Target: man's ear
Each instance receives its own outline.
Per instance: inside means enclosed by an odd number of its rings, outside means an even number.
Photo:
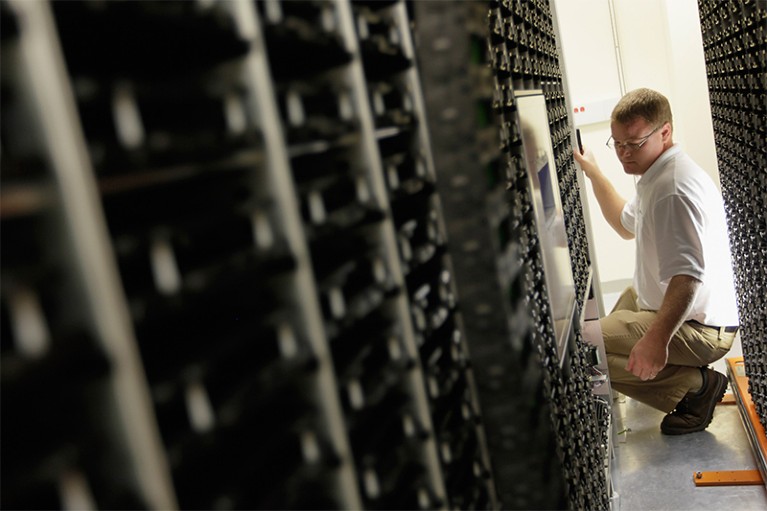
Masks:
[[[670,123],[666,122],[661,129],[661,132],[662,138],[664,142],[671,139],[673,129]]]

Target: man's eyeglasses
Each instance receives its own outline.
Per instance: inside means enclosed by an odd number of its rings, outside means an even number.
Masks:
[[[605,145],[611,149],[618,150],[628,150],[633,152],[639,150],[656,131],[662,127],[660,125],[654,129],[647,135],[640,138],[638,142],[619,142],[614,140],[611,135]]]

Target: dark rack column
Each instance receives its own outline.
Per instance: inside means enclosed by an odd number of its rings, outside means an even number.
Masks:
[[[571,144],[572,130],[564,96],[554,31],[548,2],[433,3],[414,3],[420,67],[427,102],[440,195],[446,209],[446,220],[458,287],[498,491],[502,507],[568,506],[575,508],[609,508],[605,468],[606,448],[596,402],[592,396],[590,347],[583,341],[579,326],[590,287],[591,268]],[[542,89],[545,96],[573,271],[576,280],[577,309],[563,366],[557,353],[525,165],[523,161],[514,90]],[[528,488],[547,488],[542,494]],[[528,448],[538,453],[524,456]]]
[[[728,223],[740,321],[740,332],[746,376],[749,380],[749,392],[763,427],[767,428],[767,274],[765,263],[767,256],[767,152],[767,31],[767,4],[762,0],[730,0],[719,2],[698,1],[719,171]],[[764,459],[760,455],[762,474],[767,470]]]
[[[151,399],[130,323],[127,303],[121,289],[95,182],[75,107],[73,88],[67,75],[50,6],[45,2],[3,2],[3,144],[2,223],[3,248],[2,303],[3,470],[2,507],[174,508],[176,504],[167,463],[151,407]]]
[[[365,508],[444,508],[445,491],[405,286],[405,278],[398,255],[397,218],[390,210],[381,157],[363,67],[369,63],[365,40],[356,33],[358,21],[349,2],[258,2],[266,37],[266,47],[280,107],[280,124],[285,133],[291,172],[301,204],[302,219],[323,312],[323,323],[333,361],[362,504]],[[396,58],[376,62],[382,72],[398,63]],[[312,64],[307,69],[294,65],[298,60]],[[387,113],[394,117],[399,113],[392,106]]]
[[[470,360],[456,294],[451,258],[448,253],[442,207],[435,189],[435,174],[421,89],[411,36],[410,20],[404,2],[378,2],[352,1],[379,149],[381,153],[388,199],[392,211],[417,347],[421,362],[450,509],[482,509],[496,507],[495,496]]]
[[[332,441],[330,465],[309,467],[314,474],[314,480],[289,486],[283,484],[291,499],[282,501],[281,506],[298,506],[361,507],[361,497],[356,481],[357,477],[338,390],[339,383],[323,321],[323,307],[313,266],[310,243],[303,226],[303,213],[298,185],[291,177],[291,168],[288,135],[283,126],[279,102],[280,98],[271,72],[264,23],[253,3],[248,1],[238,3],[238,10],[234,12],[241,32],[250,39],[253,46],[262,50],[250,53],[246,74],[252,100],[252,107],[261,120],[274,189],[278,201],[277,213],[284,223],[289,245],[293,247],[299,263],[298,281],[292,295],[295,307],[303,311],[303,318],[297,318],[297,324],[323,362],[322,370],[315,382],[320,385],[315,390],[322,401],[321,411],[324,415],[324,435]],[[332,480],[334,501],[313,501],[299,495],[306,489],[326,493],[323,471],[335,471],[336,477]],[[282,417],[278,415],[273,421],[276,428],[283,427]],[[295,497],[304,499],[300,503]]]
[[[533,342],[532,326],[525,301],[530,276],[521,259],[526,244],[521,220],[523,204],[506,201],[506,157],[499,149],[500,139],[493,117],[493,78],[486,55],[486,28],[487,4],[415,2],[415,28],[417,48],[433,146],[438,189],[445,208],[445,217],[462,313],[472,360],[500,507],[506,509],[526,509],[565,506],[564,478],[556,465],[547,465],[555,456],[555,439],[548,416],[550,408],[544,396],[541,362]]]

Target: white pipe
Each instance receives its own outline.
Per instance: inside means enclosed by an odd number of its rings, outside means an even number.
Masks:
[[[620,47],[620,43],[617,26],[616,19],[614,0],[608,0],[608,5],[610,14],[611,26],[613,37],[616,62],[618,73],[621,97],[626,94],[626,88]]]

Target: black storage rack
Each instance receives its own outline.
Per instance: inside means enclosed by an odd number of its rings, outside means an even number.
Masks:
[[[547,507],[609,508],[609,482],[605,476],[604,411],[591,397],[589,353],[574,318],[566,360],[560,365],[516,124],[513,91],[533,87],[545,92],[580,314],[588,297],[592,271],[571,151],[571,132],[549,2],[255,1],[116,2],[4,0],[2,7],[2,282],[1,290],[3,415],[2,508],[204,508],[485,509]]]
[[[739,333],[742,345],[744,367],[748,382],[750,398],[763,428],[767,428],[767,317],[767,274],[764,263],[767,252],[767,176],[764,171],[767,160],[767,15],[767,5],[761,0],[734,0],[722,2],[698,2],[719,171],[728,224],[740,322]],[[751,438],[756,459],[763,474],[767,474],[766,454],[758,448],[759,443],[754,437],[756,431],[744,407],[740,406],[740,412]],[[731,373],[733,388],[737,387]]]

